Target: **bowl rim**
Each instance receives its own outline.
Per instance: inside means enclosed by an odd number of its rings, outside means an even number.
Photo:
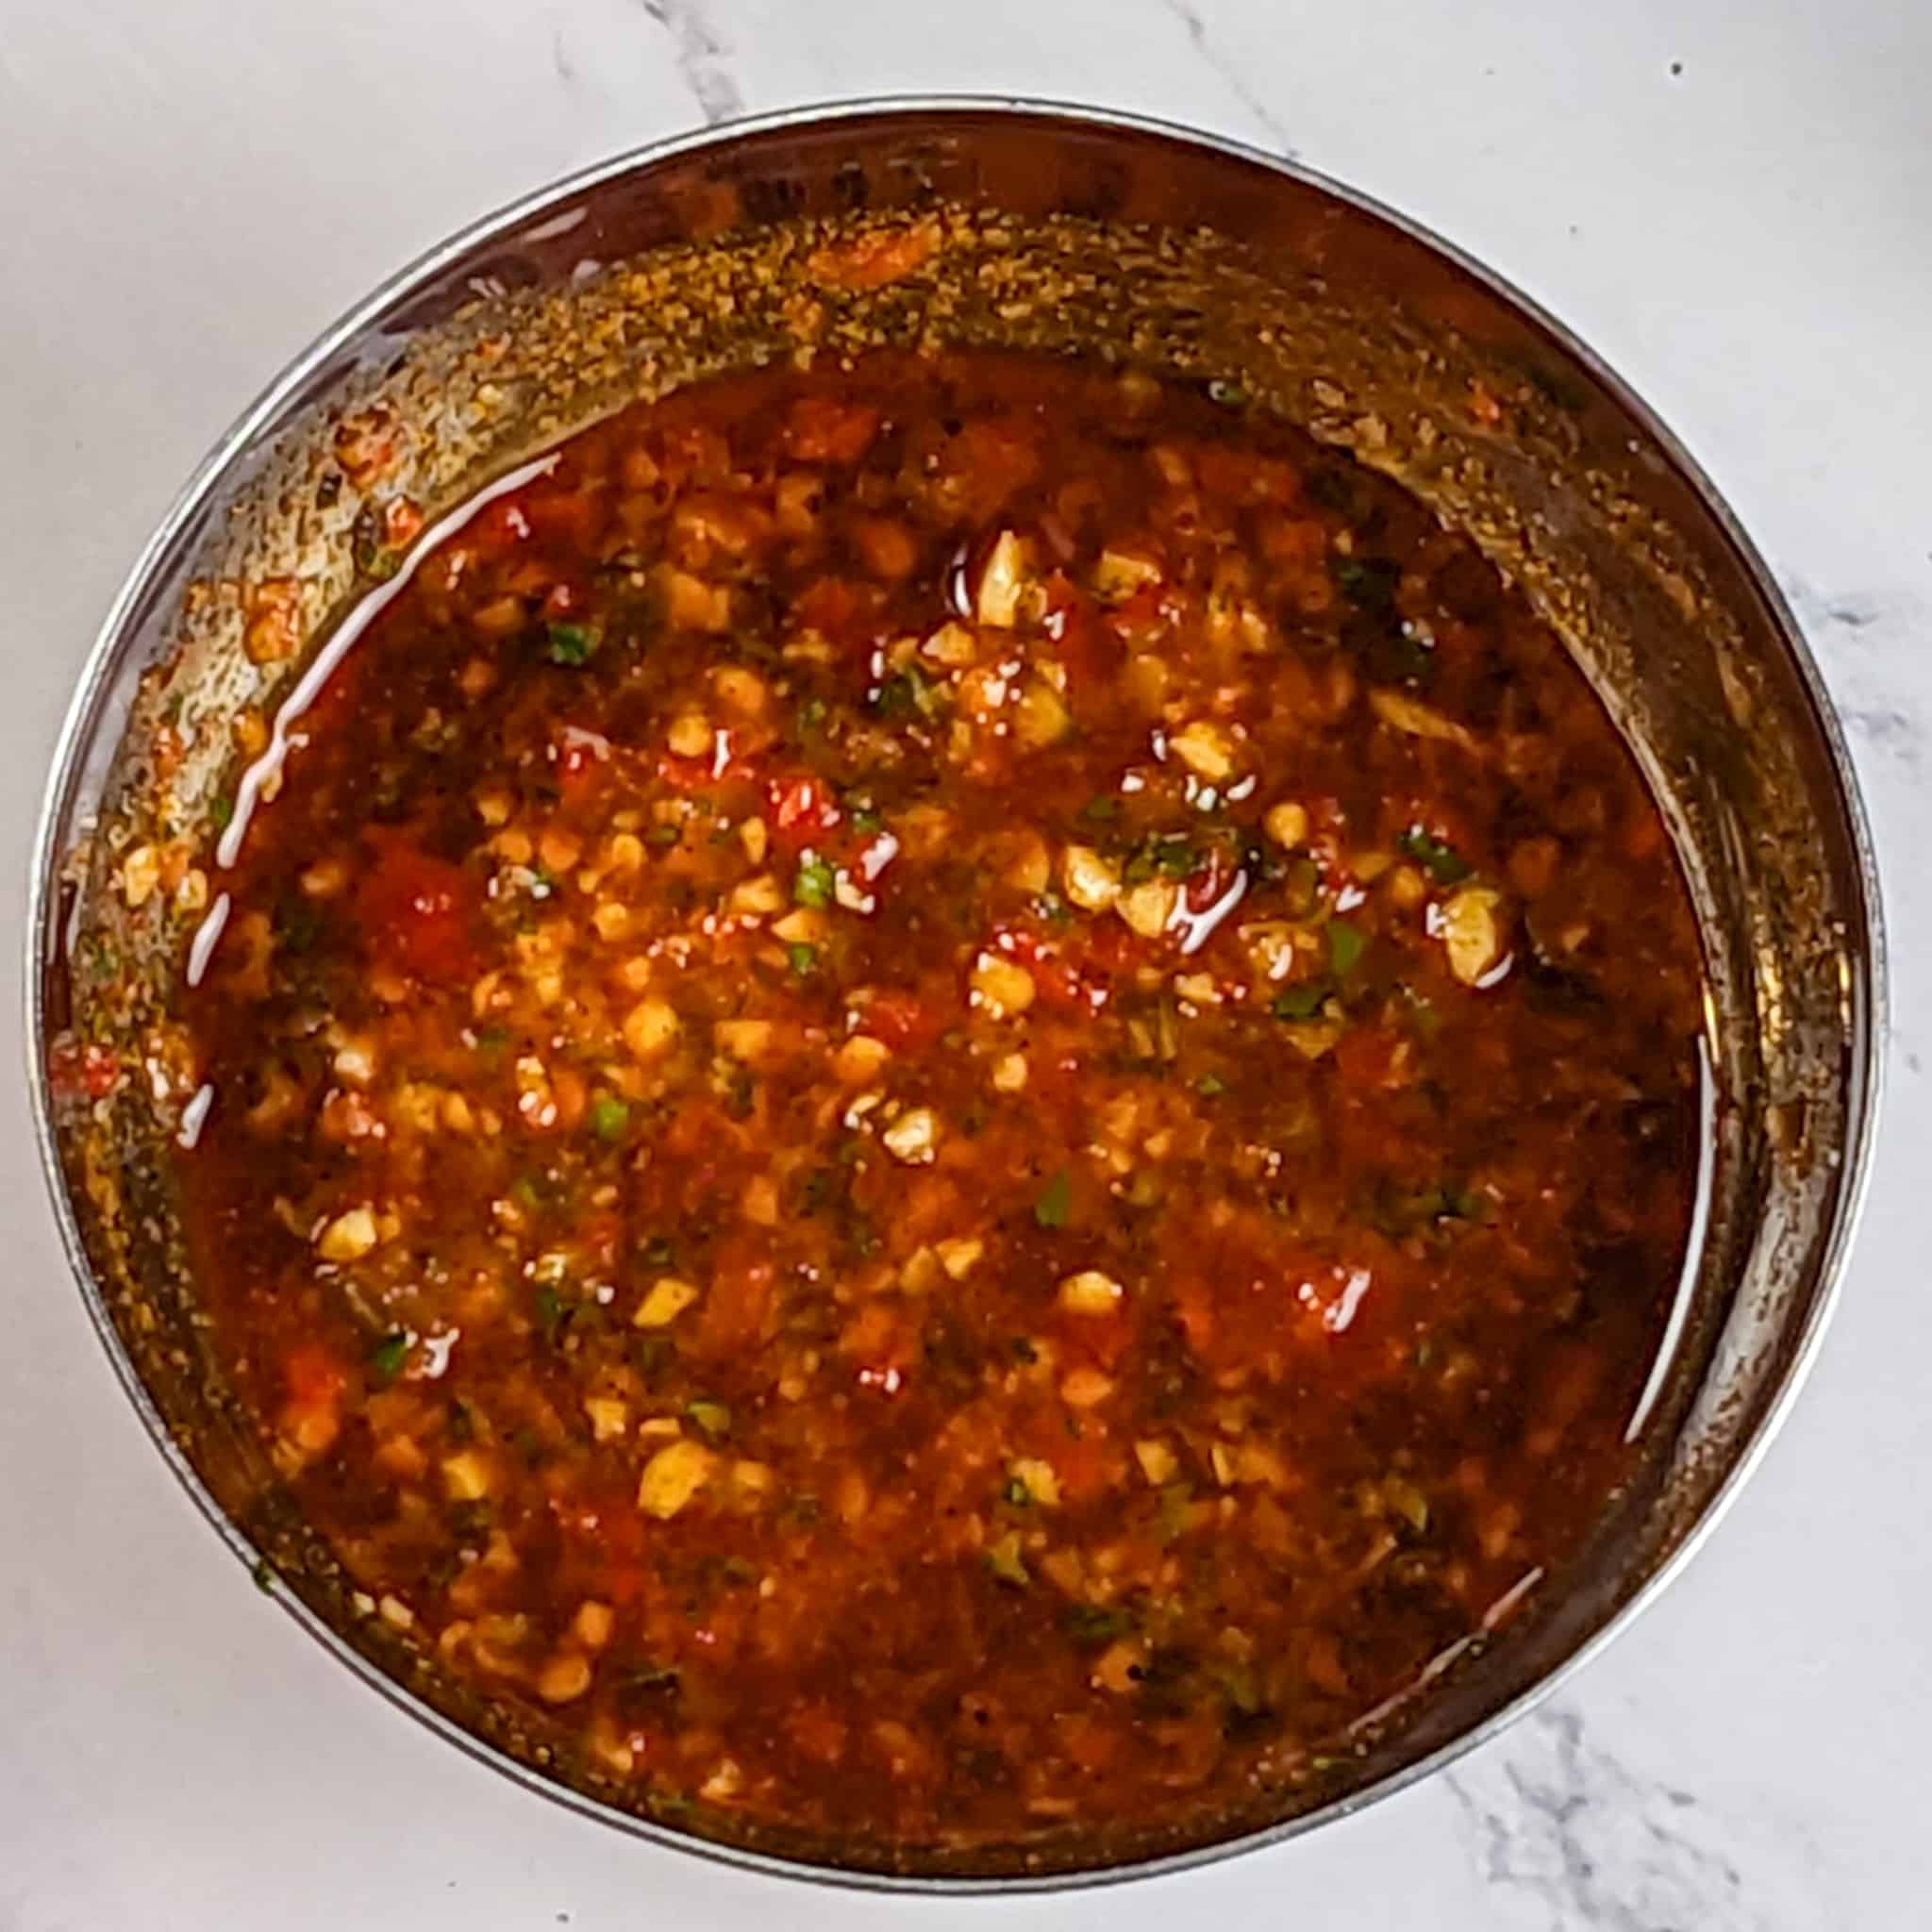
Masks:
[[[1883,1101],[1890,1029],[1888,941],[1876,857],[1865,801],[1840,722],[1813,653],[1776,579],[1706,469],[1624,378],[1535,297],[1417,219],[1296,158],[1158,116],[1016,92],[909,92],[800,104],[661,137],[591,163],[477,217],[398,268],[294,355],[232,422],[197,465],[131,565],[96,631],[57,738],[30,856],[24,984],[25,1048],[35,1138],[66,1257],[97,1335],[147,1434],[199,1512],[258,1582],[264,1557],[221,1507],[167,1426],[125,1347],[94,1275],[66,1185],[50,1102],[46,987],[69,809],[99,714],[120,665],[122,639],[155,574],[225,474],[322,365],[453,262],[558,205],[629,175],[751,136],[866,120],[937,121],[1007,115],[1205,149],[1307,186],[1429,250],[1547,333],[1655,442],[1731,549],[1788,651],[1824,748],[1849,832],[1861,918],[1857,975],[1845,990],[1853,1044],[1845,1075],[1850,1121],[1837,1210],[1817,1269],[1818,1284],[1783,1379],[1698,1518],[1657,1569],[1566,1658],[1479,1723],[1372,1784],[1288,1819],[1181,1851],[1088,1869],[987,1875],[906,1874],[817,1863],[706,1839],[645,1819],[546,1776],[437,1711],[366,1658],[288,1589],[270,1589],[283,1609],[368,1687],[474,1758],[557,1804],[667,1848],[770,1876],[863,1890],[934,1896],[1068,1891],[1174,1874],[1281,1843],[1390,1798],[1463,1757],[1566,1686],[1675,1580],[1721,1523],[1782,1427],[1820,1353],[1867,1200]]]

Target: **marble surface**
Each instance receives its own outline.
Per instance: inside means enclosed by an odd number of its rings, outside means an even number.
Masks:
[[[1752,1932],[1923,1927],[1932,1913],[1924,1761],[1932,1718],[1932,1541],[1921,1474],[1932,1458],[1932,1320],[1918,1217],[1932,1139],[1924,998],[1932,963],[1932,530],[1928,120],[1932,9],[1922,0],[413,0],[0,1],[0,560],[7,588],[0,904],[22,906],[31,813],[70,682],[122,571],[204,447],[276,366],[368,286],[453,225],[549,176],[672,129],[791,102],[893,89],[973,89],[1083,97],[1224,129],[1349,178],[1484,256],[1577,326],[1657,406],[1713,473],[1787,584],[1845,715],[1881,848],[1892,927],[1896,1024],[1882,1154],[1840,1315],[1809,1391],[1746,1495],[1677,1588],[1555,1703],[1446,1774],[1308,1841],[1128,1891],[1004,1903],[890,1901],[784,1887],[638,1845],[522,1795],[358,1690],[251,1588],[163,1473],[117,1389],[63,1271],[17,1091],[0,1098],[0,1208],[10,1240],[0,1395],[0,1919],[4,1932],[679,1925],[1155,1926],[1180,1912],[1234,1926]]]

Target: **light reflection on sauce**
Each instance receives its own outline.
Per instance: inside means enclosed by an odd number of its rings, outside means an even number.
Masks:
[[[262,791],[279,773],[295,740],[291,728],[312,706],[357,640],[408,587],[423,561],[491,503],[551,473],[560,458],[558,451],[522,465],[491,483],[421,535],[393,575],[371,591],[342,621],[275,715],[268,747],[245,770],[239,784],[233,812],[215,849],[215,861],[222,870],[233,869]],[[228,916],[230,900],[224,892],[203,921],[190,946],[189,984],[199,984]]]

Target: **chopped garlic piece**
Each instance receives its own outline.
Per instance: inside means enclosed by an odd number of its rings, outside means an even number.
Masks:
[[[675,1011],[663,1000],[647,999],[632,1009],[624,1022],[624,1038],[632,1054],[641,1060],[655,1058],[668,1047],[678,1030],[679,1023]]]
[[[674,1517],[687,1506],[710,1478],[716,1459],[710,1451],[698,1442],[681,1437],[657,1452],[645,1466],[641,1478],[638,1495],[639,1507],[662,1521]]]
[[[1124,891],[1116,903],[1115,909],[1131,929],[1144,937],[1157,938],[1166,931],[1178,902],[1178,886],[1172,880],[1158,877]]]
[[[983,951],[976,957],[971,977],[971,1003],[995,1021],[1017,1015],[1031,1006],[1037,993],[1033,977],[1024,967],[995,952]]]
[[[1086,1315],[1105,1315],[1113,1313],[1124,1298],[1124,1290],[1118,1281],[1099,1271],[1087,1270],[1062,1279],[1058,1289],[1058,1304],[1069,1312]]]
[[[1456,743],[1466,749],[1474,749],[1475,741],[1468,730],[1435,708],[1396,690],[1379,689],[1370,691],[1369,701],[1377,717],[1394,728],[1409,735]]]
[[[1108,548],[1103,551],[1095,566],[1092,582],[1095,594],[1107,603],[1122,603],[1146,586],[1160,582],[1163,568],[1157,559],[1125,550]]]
[[[932,1161],[939,1136],[938,1123],[931,1109],[920,1108],[908,1110],[884,1130],[881,1138],[888,1150],[897,1159],[908,1164],[924,1164]]]
[[[1231,775],[1235,769],[1235,744],[1228,733],[1210,722],[1197,720],[1186,725],[1170,740],[1169,749],[1199,776],[1212,783],[1219,783]]]
[[[1015,714],[1014,737],[1024,749],[1040,749],[1059,741],[1071,729],[1072,716],[1062,697],[1046,681],[1036,679],[1028,684],[1021,695]]]
[[[1457,891],[1441,907],[1436,924],[1444,945],[1452,973],[1464,985],[1477,986],[1496,964],[1503,951],[1497,914],[1501,895],[1490,887],[1469,886]]]
[[[324,1228],[318,1240],[318,1252],[325,1260],[341,1263],[356,1260],[368,1254],[378,1242],[378,1230],[375,1215],[369,1207],[358,1207],[338,1216]]]
[[[647,1292],[633,1317],[633,1324],[641,1327],[655,1328],[668,1325],[699,1298],[700,1291],[692,1283],[670,1276],[663,1276],[658,1279]]]
[[[999,628],[1012,628],[1016,623],[1026,573],[1024,548],[1020,538],[1010,529],[1000,532],[981,572],[975,601],[975,613],[979,624]]]
[[[628,1409],[625,1400],[612,1396],[591,1395],[584,1399],[583,1407],[591,1426],[594,1440],[599,1442],[622,1439],[628,1431]]]
[[[1057,1507],[1060,1501],[1060,1490],[1056,1472],[1050,1463],[1036,1457],[1017,1457],[1008,1463],[1009,1474],[1024,1486],[1030,1500],[1046,1507]]]
[[[1062,858],[1061,875],[1068,899],[1083,909],[1099,913],[1112,908],[1121,891],[1121,867],[1089,846],[1068,845]]]
[[[491,1491],[491,1471],[485,1458],[475,1449],[467,1449],[444,1458],[441,1464],[441,1473],[446,1492],[454,1502],[474,1502],[485,1498]]]
[[[1263,827],[1270,838],[1284,848],[1291,849],[1300,845],[1307,838],[1309,824],[1308,814],[1302,805],[1293,801],[1282,801],[1270,808],[1263,818]]]

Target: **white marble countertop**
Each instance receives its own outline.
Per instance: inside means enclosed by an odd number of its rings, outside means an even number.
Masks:
[[[4,1932],[679,1925],[1147,1925],[1188,1912],[1237,1926],[1687,1932],[1919,1927],[1932,1922],[1924,1754],[1932,1728],[1932,1529],[1920,1487],[1932,1461],[1932,1319],[1919,1212],[1932,1144],[1924,997],[1932,953],[1925,826],[1932,818],[1932,334],[1931,8],[1923,0],[978,0],[967,7],[858,0],[333,1],[0,0],[0,555],[8,589],[0,904],[22,906],[30,819],[70,682],[121,574],[192,463],[265,377],[368,286],[457,224],[567,169],[697,121],[818,98],[913,88],[1016,91],[1145,109],[1289,151],[1384,198],[1488,259],[1566,318],[1651,399],[1714,475],[1790,589],[1847,721],[1880,843],[1891,923],[1897,1013],[1882,1148],[1863,1234],[1820,1369],[1754,1484],[1684,1580],[1557,1700],[1447,1774],[1309,1840],[1129,1890],[1002,1903],[892,1901],[787,1887],[639,1844],[525,1796],[359,1690],[252,1590],[162,1469],[114,1382],[60,1259],[17,1087],[0,1104],[0,1203],[14,1248],[0,1362],[0,1923]]]

